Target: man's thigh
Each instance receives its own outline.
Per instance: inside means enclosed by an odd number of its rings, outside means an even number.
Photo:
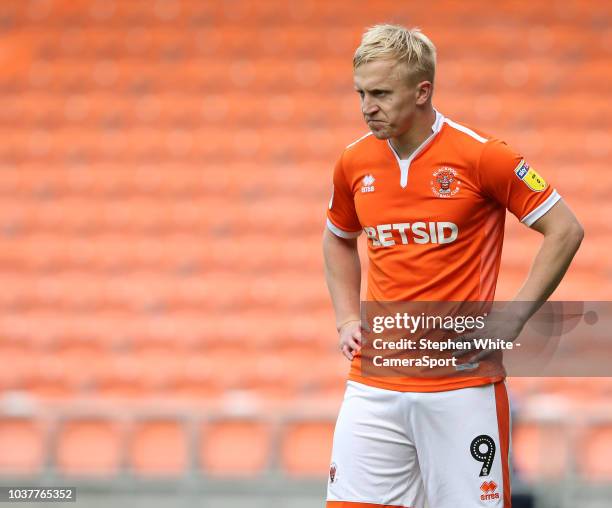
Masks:
[[[327,508],[340,508],[358,506],[385,506],[419,508],[424,507],[424,493],[416,451],[407,427],[403,393],[375,388],[349,381],[335,428],[327,498]]]
[[[510,508],[510,483],[508,462],[510,433],[509,408],[505,383],[427,394],[416,394],[410,412],[410,420],[429,506],[433,508],[468,508],[483,507]]]

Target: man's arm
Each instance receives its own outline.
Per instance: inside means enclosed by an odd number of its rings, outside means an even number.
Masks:
[[[543,216],[530,227],[544,235],[544,240],[533,262],[527,279],[513,300],[514,304],[507,306],[499,316],[490,320],[487,324],[486,331],[481,330],[467,335],[463,339],[486,337],[500,337],[513,342],[520,334],[525,324],[556,289],[566,272],[584,236],[583,228],[567,205],[561,199]],[[484,349],[472,356],[467,362],[476,362],[490,354],[492,349]],[[458,357],[473,353],[470,349],[459,349],[452,355]]]
[[[531,317],[556,289],[566,272],[584,237],[584,229],[564,201],[560,200],[548,212],[530,227],[544,235],[542,244],[533,262],[527,279],[513,300],[521,303],[521,316],[519,316],[523,323]]]
[[[326,228],[323,237],[323,250],[325,266],[325,276],[335,312],[337,329],[340,335],[340,349],[348,359],[352,360],[354,355],[361,348],[360,309],[360,295],[361,269],[357,245],[357,239],[346,239],[338,237]]]

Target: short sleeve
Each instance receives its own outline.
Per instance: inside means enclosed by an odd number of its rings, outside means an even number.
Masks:
[[[486,194],[498,202],[511,212],[523,223],[530,226],[551,209],[560,198],[558,194],[544,178],[530,166],[524,158],[509,148],[507,144],[499,140],[489,140],[484,146],[478,166],[478,177],[483,190]]]
[[[362,228],[357,215],[355,207],[354,197],[349,184],[347,180],[343,166],[343,157],[340,157],[334,168],[332,194],[329,203],[327,215],[327,227],[336,235],[343,238],[355,238],[361,233]]]

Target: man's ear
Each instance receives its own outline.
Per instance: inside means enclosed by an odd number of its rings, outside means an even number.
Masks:
[[[432,96],[433,88],[433,84],[429,81],[422,81],[416,84],[416,103],[418,106],[426,104]]]

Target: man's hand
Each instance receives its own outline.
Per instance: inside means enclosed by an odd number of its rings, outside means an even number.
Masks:
[[[525,324],[525,320],[517,314],[510,311],[498,311],[490,314],[487,317],[484,328],[456,338],[454,341],[458,341],[473,342],[470,349],[464,348],[458,349],[453,353],[453,357],[461,357],[469,354],[473,355],[465,363],[476,363],[498,349],[476,349],[475,339],[499,339],[508,342],[514,342],[520,334]]]
[[[361,327],[361,320],[352,320],[341,325],[338,330],[339,336],[339,348],[346,358],[352,361],[356,354],[358,354],[361,349],[362,342]]]

